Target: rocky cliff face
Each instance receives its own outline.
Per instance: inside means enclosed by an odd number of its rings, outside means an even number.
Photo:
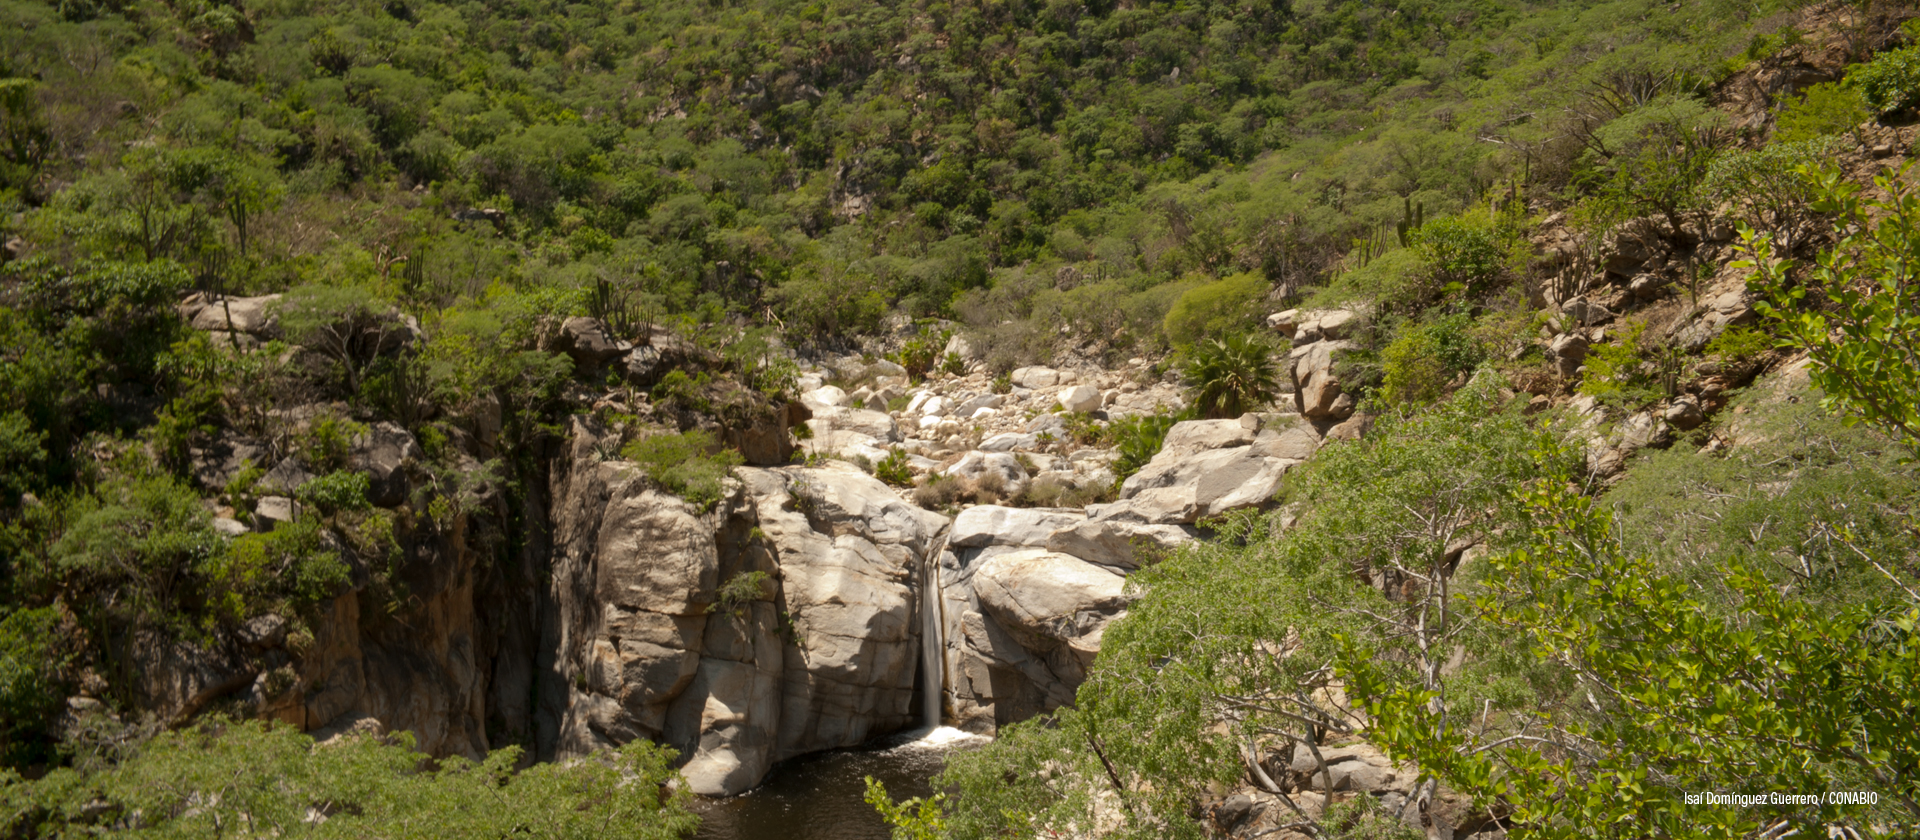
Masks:
[[[662,739],[690,758],[683,770],[693,790],[705,794],[735,794],[756,785],[774,762],[803,753],[848,746],[916,724],[919,637],[918,575],[946,529],[946,518],[910,505],[885,485],[843,462],[820,468],[740,469],[738,487],[709,513],[652,489],[632,465],[598,459],[596,445],[605,432],[576,420],[571,460],[556,480],[555,553],[551,599],[555,606],[553,679],[564,687],[548,700],[556,727],[551,756],[563,757],[640,738]]]
[[[967,507],[954,518],[927,510],[846,460],[734,469],[723,498],[707,510],[666,492],[618,454],[628,432],[593,413],[575,415],[564,439],[521,469],[517,511],[474,457],[494,454],[485,416],[430,467],[414,437],[394,422],[357,426],[347,466],[368,476],[368,500],[393,522],[401,558],[354,558],[353,587],[299,621],[265,615],[224,650],[145,639],[127,640],[145,704],[176,720],[239,699],[235,710],[287,722],[322,737],[349,730],[410,731],[428,754],[478,756],[511,743],[528,747],[529,759],[560,760],[643,738],[674,746],[693,791],[722,796],[755,787],[776,761],[942,720],[985,733],[1072,702],[1110,623],[1126,611],[1125,575],[1162,553],[1201,536],[1199,518],[1270,501],[1288,469],[1314,453],[1322,432],[1292,415],[1178,423],[1161,453],[1121,487],[1117,502],[1080,508]],[[881,458],[892,444],[917,450],[910,469],[983,483],[995,477],[1010,494],[1031,481],[1110,487],[1109,451],[1065,451],[1057,406],[1118,416],[1178,399],[1174,391],[1092,372],[1081,385],[1076,373],[1025,367],[1007,395],[986,393],[980,376],[952,377],[905,394],[903,370],[841,360],[887,391],[816,386],[798,415],[764,421],[731,443],[764,465],[787,462],[786,426],[811,419],[815,449]],[[298,454],[269,463],[254,510],[223,512],[215,524],[229,534],[305,521],[298,490],[313,477]],[[647,349],[609,341],[591,319],[571,319],[560,332],[562,348],[589,374],[657,352],[660,367],[694,357],[659,335]],[[275,447],[231,431],[194,454],[196,479],[215,490]],[[238,344],[270,337],[269,299],[235,300],[231,333],[224,312],[194,322]],[[291,435],[348,408],[314,404],[277,417]],[[943,427],[963,419],[983,426],[963,436]],[[463,474],[464,490],[442,487],[448,470]],[[830,365],[804,378],[850,377]]]

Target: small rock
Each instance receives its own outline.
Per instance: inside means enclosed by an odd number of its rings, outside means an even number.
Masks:
[[[1705,421],[1705,416],[1695,398],[1691,396],[1681,396],[1664,412],[1664,418],[1667,423],[1682,431],[1688,431],[1698,427]]]
[[[1038,446],[1037,436],[1033,434],[1006,432],[987,437],[979,446],[980,451],[995,452],[1003,452],[1034,449]],[[988,411],[992,409],[982,409]]]
[[[1656,296],[1665,285],[1664,279],[1654,274],[1644,273],[1635,276],[1629,283],[1629,293],[1637,299],[1645,300]]]
[[[1055,386],[1059,381],[1059,373],[1053,369],[1045,367],[1032,366],[1019,368],[1012,372],[1010,378],[1012,383],[1021,387],[1037,389]]]
[[[605,324],[594,318],[580,316],[567,319],[561,326],[558,348],[572,357],[577,364],[588,367],[596,366],[621,355],[632,349],[629,343],[616,339],[608,334]]]
[[[271,531],[276,523],[283,522],[291,523],[295,521],[299,511],[299,506],[293,499],[283,496],[264,496],[259,499],[255,507],[256,523],[260,532]]]
[[[1097,389],[1089,385],[1081,384],[1064,389],[1059,394],[1057,400],[1060,405],[1070,412],[1088,413],[1098,410],[1102,404],[1102,396]]]
[[[1321,315],[1315,323],[1322,338],[1328,340],[1339,340],[1348,338],[1354,329],[1358,327],[1358,318],[1355,312],[1344,310],[1336,310]]]
[[[815,411],[819,411],[824,408],[846,407],[851,404],[850,396],[838,386],[826,385],[812,391],[803,393],[801,397],[802,402]]]
[[[1583,363],[1589,349],[1589,342],[1582,334],[1569,332],[1556,337],[1549,346],[1549,356],[1554,359],[1557,370],[1561,376],[1570,378],[1576,374]]]

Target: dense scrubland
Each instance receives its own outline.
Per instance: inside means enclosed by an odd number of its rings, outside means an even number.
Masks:
[[[369,833],[675,836],[691,823],[662,752],[644,744],[575,765],[524,767],[520,748],[423,767],[402,736],[316,749],[292,731],[224,718],[144,719],[128,686],[132,638],[220,644],[265,615],[302,617],[351,586],[402,615],[411,536],[471,527],[500,558],[539,540],[528,512],[565,419],[609,392],[649,391],[664,432],[635,456],[664,488],[709,501],[736,455],[714,449],[794,396],[795,352],[893,354],[915,376],[1072,360],[1104,365],[1139,356],[1193,388],[1200,415],[1232,416],[1279,400],[1286,340],[1264,328],[1270,311],[1343,307],[1363,314],[1339,376],[1373,426],[1291,476],[1280,508],[1214,522],[1216,538],[1144,570],[1074,708],[1012,728],[947,771],[953,798],[894,816],[900,831],[976,838],[1066,832],[1166,838],[1229,831],[1210,804],[1238,784],[1281,799],[1304,789],[1265,757],[1351,733],[1423,767],[1414,812],[1538,836],[1780,836],[1785,829],[1902,833],[1920,823],[1915,495],[1917,202],[1902,175],[1866,182],[1913,151],[1889,146],[1920,104],[1920,33],[1901,4],[1741,2],[838,2],[9,2],[0,88],[0,762],[0,833],[33,837],[139,830],[160,834]],[[219,534],[210,509],[252,509],[267,462],[213,487],[196,477],[195,456],[220,429],[244,429],[315,476],[290,492],[314,514],[264,533]],[[396,422],[420,440],[427,489],[399,516],[374,505],[347,452],[372,421]],[[584,377],[559,343],[561,322],[584,314],[683,363],[644,382]],[[1628,469],[1597,469],[1583,442],[1711,382],[1714,416],[1641,449]],[[1572,299],[1599,297],[1654,277],[1574,366],[1549,350]],[[1362,795],[1279,820],[1310,836],[1379,836],[1412,828]],[[189,326],[175,306],[274,293],[278,341]],[[1752,263],[1754,321],[1686,334],[1711,285],[1740,257]],[[1875,790],[1876,805],[1687,806],[1685,792]],[[1808,353],[1819,401],[1740,388]],[[1166,418],[1090,433],[1149,459]],[[942,358],[949,329],[969,356]]]

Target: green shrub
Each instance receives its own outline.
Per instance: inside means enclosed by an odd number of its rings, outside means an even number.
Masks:
[[[1658,398],[1659,394],[1653,388],[1643,355],[1642,340],[1646,326],[1643,321],[1629,320],[1615,332],[1612,341],[1593,347],[1585,359],[1586,372],[1578,390],[1581,394],[1595,397],[1610,404],[1622,406],[1637,406]]]
[[[1378,396],[1388,406],[1410,409],[1429,403],[1442,396],[1445,386],[1460,372],[1471,370],[1485,359],[1485,353],[1475,336],[1473,321],[1466,314],[1454,314],[1424,323],[1408,323],[1396,338],[1381,354],[1382,379]]]
[[[1794,143],[1853,131],[1872,118],[1873,114],[1859,88],[1853,85],[1841,83],[1821,83],[1807,88],[1799,97],[1788,102],[1777,119],[1772,139],[1773,143]]]
[[[705,372],[699,372],[691,376],[679,368],[666,373],[651,390],[651,397],[656,403],[669,404],[704,413],[711,413],[713,405],[706,395],[706,387],[710,381],[710,376]]]
[[[951,335],[951,331],[944,331],[935,336],[920,335],[906,341],[898,352],[894,354],[894,360],[906,369],[910,381],[919,381],[924,379],[940,359],[940,352]]]
[[[1769,233],[1788,247],[1810,235],[1819,214],[1813,209],[1814,181],[1804,173],[1805,168],[1819,165],[1829,159],[1839,148],[1834,137],[1824,136],[1801,141],[1776,143],[1756,151],[1730,150],[1716,157],[1708,170],[1702,190],[1716,200],[1730,202],[1736,217],[1753,228]]]
[[[1456,216],[1437,219],[1409,232],[1407,241],[1433,275],[1436,285],[1443,291],[1478,291],[1493,281],[1503,269],[1504,253],[1498,231],[1488,220]]]
[[[351,572],[336,550],[328,545],[323,525],[316,519],[308,518],[290,523],[278,523],[271,532],[243,535],[235,539],[227,552],[212,563],[207,596],[218,617],[237,622],[271,609],[278,598],[284,598],[296,609],[317,605],[338,595],[350,584]]]
[[[136,813],[143,833],[172,837],[232,836],[236,826],[255,826],[259,833],[327,838],[384,837],[491,837],[523,834],[572,839],[616,836],[638,840],[667,840],[689,836],[700,821],[687,807],[692,798],[672,767],[673,751],[643,739],[572,762],[529,763],[517,745],[496,750],[479,762],[456,756],[424,764],[412,733],[402,730],[388,737],[348,737],[322,747],[293,727],[257,721],[235,723],[217,719],[160,734],[117,764],[89,775],[63,768],[31,783],[10,774],[0,777],[0,798],[12,806],[0,814],[0,832],[10,837],[88,836]],[[312,820],[317,803],[331,811],[324,822]]]
[[[1363,265],[1341,273],[1327,286],[1311,295],[1303,305],[1309,308],[1334,308],[1354,304],[1377,304],[1386,309],[1397,309],[1425,298],[1424,279],[1428,273],[1425,262],[1416,250],[1409,248],[1396,248],[1368,261]]]
[[[873,474],[882,481],[893,486],[907,487],[913,485],[913,477],[907,452],[895,446],[890,450],[888,455],[874,465]]]
[[[1732,326],[1723,331],[1708,344],[1706,350],[1709,357],[1723,364],[1736,365],[1753,361],[1776,346],[1773,337],[1761,330],[1743,326]]]
[[[940,368],[942,372],[952,376],[960,376],[965,375],[967,367],[966,360],[957,353],[949,352],[943,357]]]
[[[368,432],[366,425],[331,415],[323,415],[316,418],[301,437],[300,443],[303,456],[309,465],[319,470],[333,471],[347,468],[350,464],[354,441]]]
[[[731,468],[744,462],[737,451],[720,449],[710,433],[698,429],[683,433],[662,433],[635,440],[622,449],[622,457],[640,465],[652,481],[663,489],[681,497],[703,510],[709,510],[722,498],[723,482]]]
[[[308,480],[297,489],[296,495],[301,501],[319,508],[326,516],[349,511],[363,511],[369,509],[370,478],[363,472],[341,470]]]
[[[1122,480],[1136,473],[1148,463],[1162,448],[1167,433],[1179,418],[1168,415],[1136,415],[1112,421],[1107,428],[1107,439],[1117,454],[1113,467],[1116,477]]]
[[[58,641],[59,616],[52,607],[0,613],[0,767],[15,767],[51,759],[48,726],[62,709],[65,693],[58,684],[67,658]]]
[[[217,563],[228,553],[225,541],[212,527],[211,518],[194,490],[170,476],[152,473],[112,476],[93,493],[76,499],[66,510],[67,528],[47,550],[59,582],[81,605],[99,605],[117,618],[163,624],[176,623],[189,616],[204,585],[208,564]]]
[[[1867,106],[1880,115],[1892,115],[1920,103],[1920,46],[1880,53],[1873,61],[1850,68],[1846,82],[1858,88]]]
[[[0,414],[0,508],[11,507],[19,502],[22,494],[29,492],[42,483],[47,455],[45,448],[46,433],[33,427],[31,422],[21,411]]]
[[[1007,394],[1011,392],[1012,388],[1011,373],[1003,373],[998,375],[991,381],[990,388],[993,393],[998,394]]]
[[[766,571],[749,571],[733,575],[718,587],[716,594],[716,601],[709,611],[739,617],[744,613],[750,603],[761,598],[771,577]]]
[[[1252,328],[1260,313],[1258,306],[1270,287],[1265,280],[1253,273],[1242,273],[1192,288],[1183,293],[1167,313],[1162,325],[1169,340],[1178,346],[1192,344],[1206,337],[1236,333]]]
[[[1184,372],[1193,385],[1193,405],[1200,416],[1211,419],[1231,418],[1267,406],[1279,392],[1278,367],[1274,360],[1272,348],[1259,338],[1250,334],[1238,334],[1227,338],[1202,341],[1194,345]]]

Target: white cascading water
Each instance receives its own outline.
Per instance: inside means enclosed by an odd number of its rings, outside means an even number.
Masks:
[[[942,709],[944,702],[944,645],[939,586],[939,556],[944,550],[944,539],[938,551],[931,552],[924,561],[922,580],[922,666],[925,677],[921,711],[924,726],[929,730],[937,729],[942,723]]]

